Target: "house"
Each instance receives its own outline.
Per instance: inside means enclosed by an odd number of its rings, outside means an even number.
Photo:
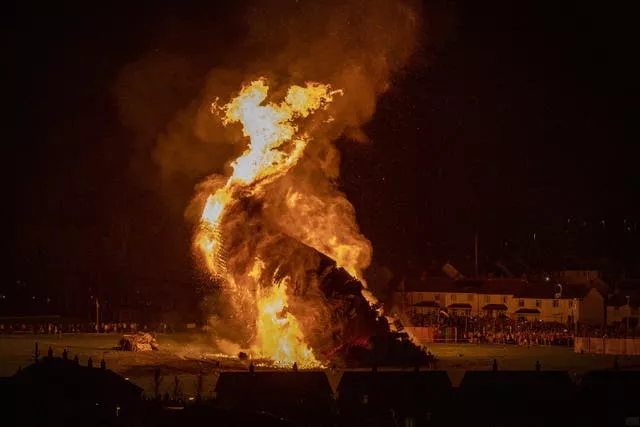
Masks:
[[[582,410],[577,412],[576,425],[612,426],[617,425],[638,425],[638,420],[640,413],[638,409],[638,391],[640,387],[640,371],[629,370],[607,369],[609,370],[593,371],[587,372],[581,379],[577,403]]]
[[[570,298],[574,300],[576,320],[580,323],[591,325],[604,325],[605,316],[605,304],[604,296],[594,287],[590,288],[586,288],[578,286],[570,286],[566,285],[563,292]]]
[[[513,313],[513,306],[512,302],[514,294],[524,287],[527,283],[524,279],[504,278],[495,278],[482,281],[481,285],[474,289],[477,294],[477,298],[476,315],[488,317],[494,317],[505,316],[512,317]]]
[[[573,413],[560,409],[569,407],[576,395],[575,387],[567,372],[559,371],[508,371],[495,370],[491,371],[467,371],[464,376],[458,389],[458,403],[460,410],[453,413],[454,420],[450,421],[447,425],[522,425],[521,417],[526,417],[526,425],[542,426],[551,425],[571,425]]]
[[[606,313],[608,325],[624,324],[628,323],[629,327],[634,328],[638,326],[638,320],[640,316],[640,294],[636,291],[625,291],[623,290],[608,296],[607,301]]]
[[[142,411],[142,389],[114,372],[105,368],[93,368],[81,365],[71,360],[46,356],[20,371],[10,378],[9,384],[16,411],[20,414],[23,425],[64,425],[79,425],[85,423],[87,419],[99,419],[106,424],[115,424],[117,419],[126,424],[139,424]]]
[[[422,280],[405,280],[399,288],[394,297],[394,307],[412,317],[420,316],[426,319],[435,319],[444,312],[460,316],[495,317],[504,316],[512,318],[522,318],[530,321],[539,320],[547,322],[572,323],[576,320],[583,323],[599,325],[604,321],[604,300],[601,292],[594,286],[582,284],[566,284],[555,282],[530,283],[523,279],[508,278],[474,279],[427,278]]]
[[[284,418],[308,424],[312,420],[324,420],[332,414],[333,393],[326,375],[323,371],[265,371],[263,372],[222,372],[215,387],[216,398],[221,407],[226,409],[259,412],[265,411]]]
[[[402,425],[423,425],[431,419],[433,413],[451,398],[452,392],[452,385],[446,371],[421,371],[417,372],[397,371],[352,371],[344,373],[338,386],[338,403],[341,425],[373,425],[371,421],[383,419],[386,414],[391,414]]]
[[[520,279],[465,279],[455,280],[448,278],[428,278],[424,280],[406,280],[394,298],[394,306],[404,312],[435,316],[441,311],[459,315],[486,316],[495,317],[509,314],[509,302],[514,292],[526,283]]]
[[[543,282],[541,283],[529,283],[515,295],[513,300],[514,306],[512,310],[516,318],[522,318],[529,321],[536,321],[541,320],[547,322],[568,323],[572,323],[576,317],[577,313],[577,304],[573,295],[569,295],[563,292],[565,287],[558,283],[553,283]]]
[[[544,283],[530,283],[515,295],[513,300],[514,306],[511,311],[516,318],[523,318],[530,321],[541,320],[545,322],[570,323],[576,321],[587,324],[600,325],[604,322],[604,299],[601,293],[595,288],[582,285],[572,285],[546,282]]]

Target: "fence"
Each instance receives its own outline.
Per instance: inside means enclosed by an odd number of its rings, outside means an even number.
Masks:
[[[576,353],[608,354],[615,355],[640,355],[640,339],[609,338],[595,337],[576,337],[574,343],[574,349]]]
[[[405,327],[405,329],[413,338],[419,344],[423,345],[431,343],[453,343],[461,341],[463,339],[462,335],[458,333],[458,329],[455,327],[449,327],[439,330],[435,327],[427,326],[425,327]]]

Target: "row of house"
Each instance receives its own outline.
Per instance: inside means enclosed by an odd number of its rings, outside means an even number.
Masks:
[[[540,282],[530,282],[525,279],[505,278],[475,279],[439,277],[404,279],[397,284],[393,302],[395,309],[404,313],[424,315],[436,314],[442,311],[464,316],[491,317],[503,316],[569,324],[576,322],[594,325],[599,325],[630,321],[634,327],[638,324],[638,310],[639,300],[635,293],[621,294],[611,293],[608,287],[597,275],[591,273],[579,276],[589,280],[579,281],[560,280],[555,278]]]

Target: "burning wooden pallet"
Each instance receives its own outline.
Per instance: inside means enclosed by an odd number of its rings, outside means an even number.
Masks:
[[[155,338],[149,333],[140,332],[136,334],[125,334],[121,339],[119,343],[118,349],[125,351],[146,351],[159,350],[159,346]]]

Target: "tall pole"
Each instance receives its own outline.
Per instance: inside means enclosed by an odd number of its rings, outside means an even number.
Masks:
[[[479,277],[478,266],[478,234],[479,233],[475,232],[474,239],[474,249],[475,277],[477,278]]]
[[[99,306],[100,308],[99,300],[98,296],[96,296],[96,332],[99,332]]]
[[[629,330],[629,320],[631,312],[630,301],[630,296],[626,296],[627,304],[627,313],[626,320],[627,326],[626,324],[625,338],[628,338]]]

